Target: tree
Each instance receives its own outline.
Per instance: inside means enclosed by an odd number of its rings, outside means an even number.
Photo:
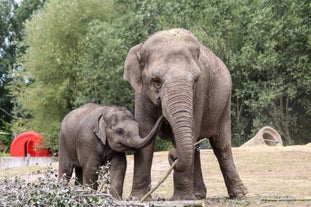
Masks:
[[[305,136],[310,136],[310,124],[300,122],[305,119],[310,119],[310,99],[311,74],[310,67],[310,27],[306,26],[311,19],[309,14],[310,4],[303,1],[295,2],[297,1],[286,0],[288,1],[259,2],[258,7],[253,13],[252,21],[247,26],[247,38],[245,38],[245,43],[241,50],[241,56],[243,60],[240,65],[243,68],[248,68],[249,74],[245,78],[248,82],[247,90],[249,98],[246,103],[253,116],[253,125],[254,129],[267,125],[271,125],[277,129],[288,144],[297,143],[301,143],[301,139],[296,137],[296,133],[306,127]],[[311,139],[306,137],[306,141]]]
[[[14,116],[19,117],[14,123],[14,130],[18,132],[25,130],[35,130],[43,134],[49,147],[56,150],[58,127],[61,120],[68,111],[86,102],[122,105],[133,108],[133,92],[128,83],[122,80],[124,60],[129,49],[133,46],[146,40],[148,36],[159,30],[175,27],[181,27],[191,30],[203,44],[213,50],[224,62],[231,72],[233,84],[232,99],[232,123],[233,135],[242,138],[233,144],[238,144],[247,139],[263,125],[270,125],[276,128],[289,143],[304,143],[310,140],[310,120],[311,115],[310,92],[310,29],[307,25],[310,20],[310,4],[306,1],[297,2],[292,0],[270,2],[261,0],[251,1],[232,0],[226,1],[215,0],[195,1],[185,0],[174,2],[159,0],[141,0],[135,1],[113,0],[69,1],[51,0],[26,23],[26,37],[19,48],[26,48],[25,53],[19,60],[20,66],[13,71],[12,76],[11,90],[14,97]]]
[[[8,89],[5,87],[9,81],[8,74],[9,70],[12,68],[15,61],[14,51],[14,47],[11,43],[14,37],[12,22],[12,11],[16,5],[13,1],[8,1],[0,0],[0,98],[1,96],[0,102],[0,148],[1,152],[2,150],[6,151],[8,147],[2,147],[1,146],[6,146],[10,143],[9,124],[12,118],[11,111],[12,107],[11,100]]]
[[[16,60],[18,51],[22,51],[24,47],[22,44],[20,44],[23,37],[24,32],[23,32],[25,20],[29,18],[35,10],[39,9],[44,4],[44,0],[24,0],[21,4],[17,4],[14,0],[1,0],[0,3],[1,4],[0,11],[1,16],[0,25],[0,40],[1,44],[0,49],[0,92],[1,96],[0,105],[0,129],[6,132],[7,136],[2,138],[2,143],[6,146],[3,150],[7,150],[10,142],[11,142],[11,121],[15,118],[11,113],[13,106],[12,102],[12,98],[9,93],[8,85],[11,80],[10,75],[9,75],[14,68],[17,67]]]
[[[24,55],[19,59],[20,67],[12,73],[14,80],[11,84],[11,89],[15,99],[14,113],[18,118],[12,127],[18,132],[26,130],[34,130],[43,134],[45,138],[45,143],[54,151],[57,147],[58,128],[61,120],[68,111],[76,107],[75,103],[80,103],[76,98],[79,92],[77,80],[81,79],[78,75],[85,75],[78,70],[86,50],[84,42],[88,31],[89,23],[97,19],[102,22],[110,15],[109,10],[110,1],[103,2],[99,0],[87,1],[64,1],[57,0],[50,1],[39,11],[33,16],[31,20],[26,22],[26,34],[24,43],[27,47]],[[93,99],[85,99],[83,101],[93,101]]]
[[[74,100],[75,105],[80,105],[89,101],[99,103],[106,105],[122,105],[132,109],[133,107],[133,95],[130,95],[130,89],[125,81],[123,81],[123,66],[124,58],[127,52],[123,44],[122,40],[118,38],[118,31],[109,23],[96,20],[92,20],[88,26],[88,30],[82,43],[83,45],[84,51],[79,59],[76,70],[78,75],[77,86],[78,93]]]

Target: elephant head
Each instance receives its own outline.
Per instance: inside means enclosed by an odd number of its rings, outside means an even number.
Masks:
[[[126,108],[122,107],[117,107],[114,106],[110,107],[105,107],[105,111],[99,116],[95,125],[94,134],[100,139],[102,143],[106,144],[108,142],[109,146],[115,151],[122,152],[143,147],[148,144],[151,139],[155,137],[162,122],[163,116],[159,118],[153,128],[147,136],[143,138],[139,135],[139,129],[138,122],[134,118],[131,112],[129,112]]]
[[[148,39],[142,44],[137,45],[131,48],[125,61],[124,79],[128,81],[134,89],[136,93],[141,94],[149,98],[152,103],[155,107],[162,107],[162,113],[169,123],[173,132],[177,150],[178,161],[175,167],[175,171],[183,171],[189,168],[193,159],[193,136],[192,132],[193,122],[193,113],[194,91],[201,73],[200,66],[201,62],[200,55],[201,46],[194,35],[189,31],[182,29],[172,29],[170,30],[157,32]]]

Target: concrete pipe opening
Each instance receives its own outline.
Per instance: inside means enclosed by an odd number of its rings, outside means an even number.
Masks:
[[[257,145],[264,144],[268,146],[283,146],[282,138],[281,137],[276,130],[271,127],[267,126],[265,126],[259,130],[255,136],[242,145],[241,147]]]
[[[265,133],[261,136],[263,136],[263,139],[266,145],[271,146],[276,146],[277,142],[277,140],[269,133]]]

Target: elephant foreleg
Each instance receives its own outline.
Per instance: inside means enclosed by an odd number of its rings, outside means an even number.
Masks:
[[[83,169],[83,184],[89,185],[90,187],[96,190],[97,190],[98,186],[98,181],[97,183],[98,175],[99,174],[97,174],[99,166],[97,165],[93,166],[88,166],[84,168]]]
[[[150,184],[151,184],[151,167],[153,156],[153,151],[155,140],[153,140],[149,145],[144,148],[140,149],[137,150],[134,155],[134,171],[133,182],[132,187],[131,198],[141,198],[148,192]],[[151,196],[150,196],[145,200],[152,200]]]
[[[182,172],[174,170],[173,178],[174,182],[174,193],[172,199],[173,200],[196,200],[195,193],[195,189],[194,180],[197,178],[194,178],[194,164],[191,164],[190,168]],[[169,151],[168,161],[169,159],[170,166],[177,159],[178,159],[177,155],[177,151],[175,147]],[[202,179],[202,174],[201,177]]]
[[[72,176],[73,170],[74,167],[72,162],[68,157],[67,153],[63,152],[60,151],[59,160],[58,177],[59,181],[60,179],[64,179],[68,181],[69,181]]]
[[[125,153],[114,153],[111,160],[110,175],[111,186],[110,187],[110,194],[115,198],[120,200],[122,199],[123,189],[124,180],[126,171],[127,163]]]
[[[193,175],[194,165],[192,164],[189,169],[185,170],[187,171],[179,172],[175,170],[174,171],[173,177],[174,183],[174,193],[172,199],[173,200],[196,200],[195,194],[194,191],[194,180]]]

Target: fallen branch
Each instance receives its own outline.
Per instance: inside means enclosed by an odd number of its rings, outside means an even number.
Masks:
[[[160,201],[150,202],[149,201],[148,206],[159,207],[200,207],[204,206],[204,202],[199,200],[192,200],[186,201],[188,200],[183,200],[181,201]]]
[[[200,207],[204,206],[204,201],[200,200],[184,200],[180,201],[154,201],[146,202],[142,203],[137,201],[122,201],[122,205],[119,206],[123,206],[128,207],[126,206],[135,207]]]
[[[272,198],[261,198],[262,201],[311,201],[311,197],[300,198],[290,197],[278,197],[274,198],[270,197]]]
[[[174,168],[177,162],[177,158],[172,164],[168,171],[163,178],[159,181],[157,185],[142,197],[140,201],[141,202],[145,201],[145,199],[155,191],[167,178],[170,174]],[[193,146],[195,147],[204,141],[208,139],[207,138],[203,138],[205,139],[202,139],[195,143],[194,144]]]

